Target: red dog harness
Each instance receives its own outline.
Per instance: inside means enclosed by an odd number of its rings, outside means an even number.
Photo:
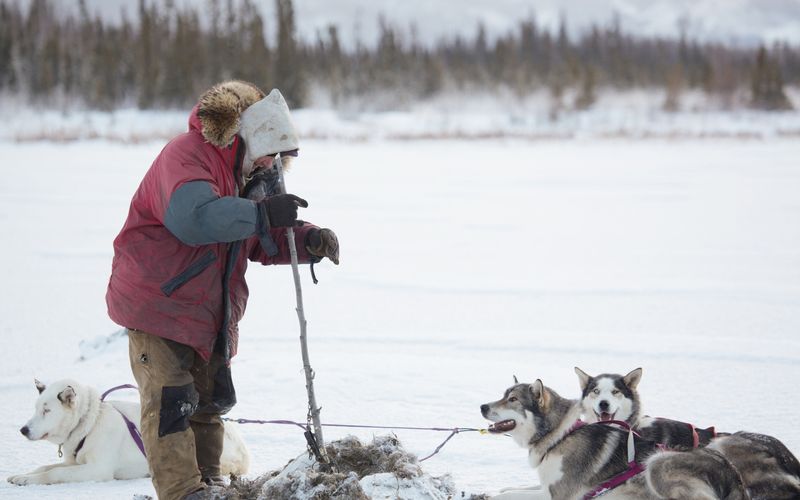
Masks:
[[[613,425],[619,426],[628,432],[627,445],[628,469],[604,482],[583,496],[584,500],[592,499],[600,496],[623,484],[633,477],[645,471],[645,465],[635,462],[635,443],[634,436],[641,437],[638,433],[635,432],[627,422],[614,420],[607,421],[599,421],[598,424]]]
[[[609,421],[599,421],[595,424],[612,425],[619,426],[628,432],[627,445],[628,468],[623,472],[612,477],[599,485],[583,496],[583,500],[588,500],[596,498],[606,493],[623,484],[633,477],[645,471],[645,466],[635,461],[635,445],[634,436],[642,437],[632,429],[628,423],[621,421],[611,420]],[[567,436],[576,430],[586,425],[595,425],[593,424],[587,424],[581,420],[577,420],[573,425],[562,440]]]

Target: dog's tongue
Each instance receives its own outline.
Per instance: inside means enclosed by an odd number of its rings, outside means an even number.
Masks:
[[[516,427],[516,422],[510,419],[491,424],[488,428],[489,432],[496,433],[504,433],[512,430]]]
[[[613,415],[607,412],[601,412],[600,417],[601,420],[604,421],[609,421],[613,419]]]

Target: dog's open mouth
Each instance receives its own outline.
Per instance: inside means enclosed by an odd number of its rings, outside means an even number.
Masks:
[[[516,427],[516,423],[514,419],[505,420],[491,424],[488,428],[489,432],[496,433],[503,433],[508,432],[512,430]]]
[[[615,415],[616,411],[615,413],[602,412],[596,415],[599,417],[600,421],[609,421],[614,420]]]

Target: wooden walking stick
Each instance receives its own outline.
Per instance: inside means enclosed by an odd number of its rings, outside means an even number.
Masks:
[[[315,374],[310,365],[307,343],[307,324],[304,314],[302,293],[295,240],[293,228],[288,227],[287,234],[296,293],[297,313],[300,325],[300,334],[301,350],[305,374],[309,406],[307,415],[309,423],[313,422],[314,432],[312,437],[307,430],[306,437],[309,445],[317,457],[325,466],[329,463],[325,451],[320,419],[320,409],[317,405],[313,384]],[[284,194],[287,192],[280,155],[275,157],[275,165],[279,178],[279,191]]]

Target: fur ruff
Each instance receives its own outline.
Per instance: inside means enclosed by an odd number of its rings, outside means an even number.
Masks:
[[[198,116],[202,125],[202,135],[209,143],[221,148],[228,147],[233,141],[240,128],[240,118],[243,111],[251,105],[264,98],[265,94],[254,84],[238,80],[232,80],[217,84],[202,95],[199,101]]]

